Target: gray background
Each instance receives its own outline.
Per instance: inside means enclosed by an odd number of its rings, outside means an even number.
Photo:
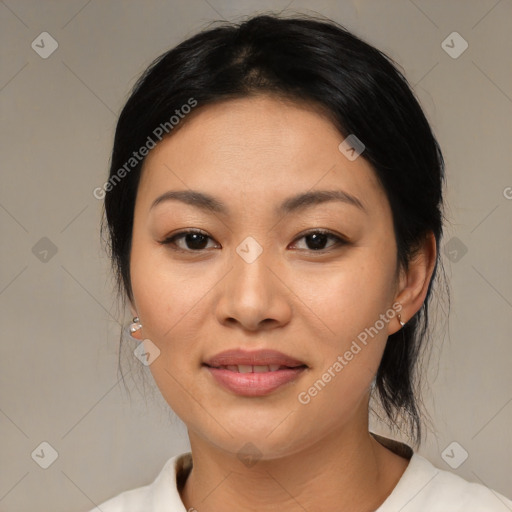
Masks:
[[[450,322],[439,312],[425,402],[433,421],[433,428],[419,452],[440,467],[509,495],[512,487],[512,384],[510,379],[512,298],[512,190],[511,155],[512,76],[511,1],[378,1],[248,1],[220,0],[162,1],[65,1],[7,0],[0,2],[2,75],[0,80],[2,168],[0,200],[1,253],[0,278],[0,309],[2,332],[0,367],[0,511],[85,511],[117,493],[152,481],[168,458],[189,448],[186,430],[157,392],[146,401],[135,387],[137,369],[128,376],[131,402],[117,372],[119,322],[127,322],[130,314],[117,311],[107,259],[98,240],[101,204],[91,192],[105,182],[115,122],[132,84],[152,59],[215,19],[233,19],[271,9],[287,9],[287,13],[315,11],[334,19],[392,56],[402,66],[425,109],[443,149],[447,164],[449,219],[442,252],[453,292]],[[455,30],[470,44],[466,51],[455,59],[444,50],[441,43]],[[48,470],[37,465],[45,457],[30,456],[46,440],[59,454]],[[58,42],[58,49],[44,60],[30,45],[34,41],[49,51],[49,39],[41,43],[40,33],[47,32]],[[441,454],[453,441],[459,443],[450,454],[452,463],[466,450],[470,456],[456,470],[450,467]],[[447,43],[459,51],[461,40]],[[385,434],[383,425],[373,428]]]

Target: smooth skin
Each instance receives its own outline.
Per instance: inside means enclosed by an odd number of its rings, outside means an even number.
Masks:
[[[401,328],[396,316],[306,405],[299,403],[298,394],[308,390],[366,328],[371,326],[396,302],[402,303],[401,317],[405,322],[419,310],[425,298],[435,262],[436,248],[434,236],[428,236],[406,272],[397,272],[397,252],[390,207],[385,194],[364,154],[352,162],[337,148],[344,137],[317,107],[265,95],[256,95],[197,108],[177,131],[163,141],[146,157],[136,199],[130,267],[134,299],[131,309],[144,326],[135,336],[152,341],[162,353],[149,367],[164,398],[188,428],[194,466],[181,495],[185,507],[204,512],[270,511],[374,510],[388,497],[409,463],[374,440],[368,433],[369,393],[389,335]],[[298,379],[263,397],[241,397],[219,386],[201,363],[219,352],[234,348],[278,350],[309,365]],[[364,209],[336,199],[310,205],[285,213],[276,209],[283,201],[300,193],[339,190],[357,197]],[[173,199],[152,204],[166,192],[192,190],[210,195],[226,206],[224,213]],[[254,262],[248,264],[235,250],[250,235],[264,250]],[[256,465],[247,467],[237,455],[247,443],[252,443],[262,454]],[[205,237],[174,236],[186,230],[200,230]],[[306,237],[317,230],[329,231],[334,236]]]

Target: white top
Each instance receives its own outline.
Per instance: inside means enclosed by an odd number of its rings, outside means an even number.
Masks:
[[[422,456],[414,452],[405,471],[386,501],[374,512],[512,512],[512,501],[500,494],[478,483],[471,483],[448,471],[438,469]],[[191,452],[187,452],[170,458],[154,481],[148,485],[124,492],[88,512],[187,512],[178,492],[177,476],[181,484],[185,481],[192,466]]]

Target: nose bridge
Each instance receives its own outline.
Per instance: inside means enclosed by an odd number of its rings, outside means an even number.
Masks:
[[[219,301],[217,313],[220,322],[236,322],[251,330],[260,328],[264,321],[267,325],[271,319],[275,325],[288,321],[290,310],[287,300],[276,277],[272,271],[272,261],[275,261],[269,249],[265,249],[255,238],[248,236],[237,246],[232,258],[232,271],[228,274],[223,296]]]
[[[269,247],[264,248],[254,237],[248,236],[238,245],[233,256],[233,275],[232,290],[240,303],[250,305],[255,308],[260,308],[269,301],[271,293],[271,289],[275,283],[271,283],[271,273],[268,268],[271,258]]]

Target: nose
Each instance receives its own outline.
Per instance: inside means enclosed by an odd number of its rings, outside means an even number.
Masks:
[[[233,267],[224,280],[216,306],[216,319],[225,326],[237,327],[250,331],[266,330],[284,326],[290,321],[292,310],[290,302],[291,293],[278,277],[279,273],[274,261],[274,267],[270,258],[265,251],[254,261],[248,262],[235,253],[233,259]]]

